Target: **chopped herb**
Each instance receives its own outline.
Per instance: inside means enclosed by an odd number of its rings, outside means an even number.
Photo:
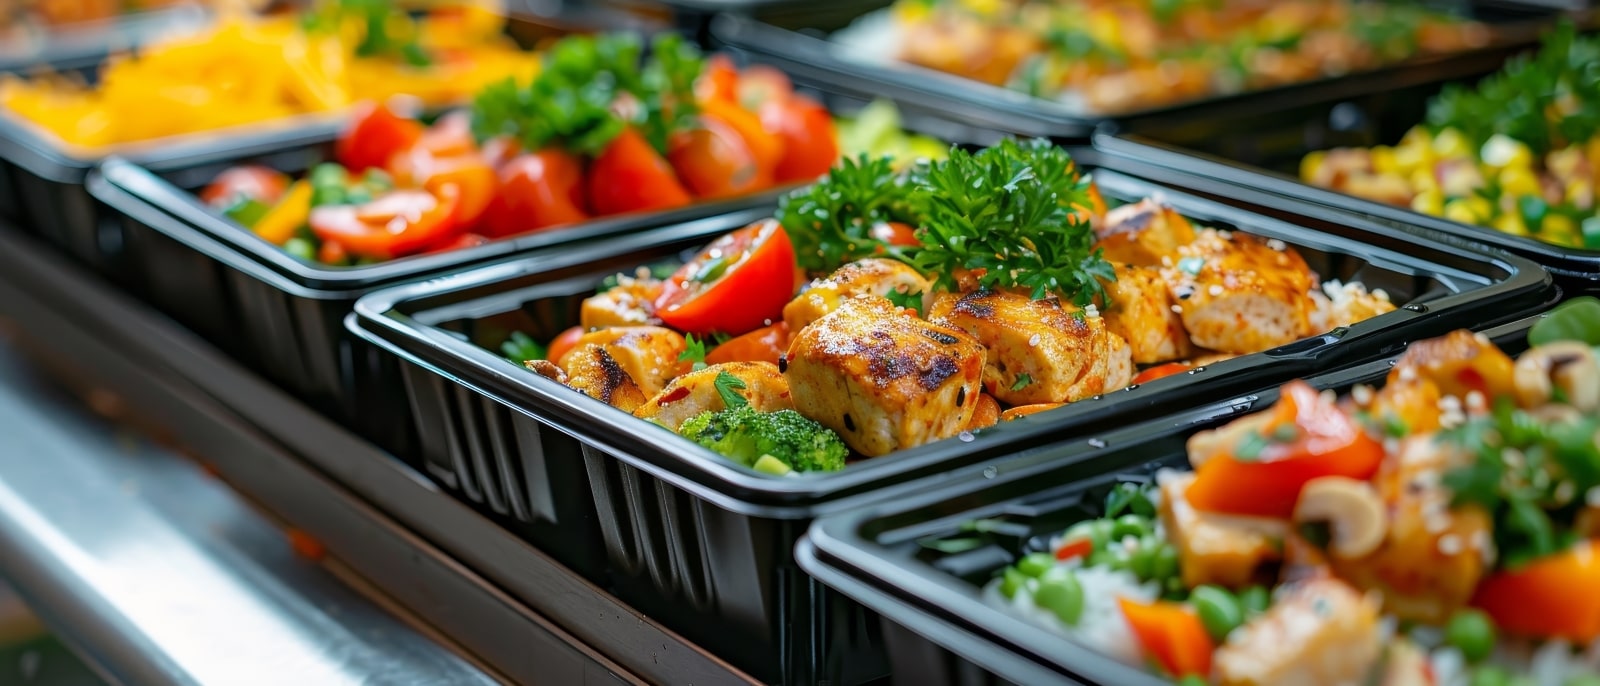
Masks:
[[[798,264],[810,272],[830,272],[849,262],[882,254],[892,256],[902,251],[872,236],[872,226],[888,222],[918,223],[910,199],[912,189],[888,157],[862,156],[840,160],[818,183],[795,191],[781,199],[776,216],[793,244]]]
[[[888,293],[886,297],[897,307],[915,310],[919,316],[923,316],[923,298],[921,292],[913,293],[905,292],[897,289]]]
[[[1031,375],[1025,373],[1018,376],[1015,382],[1011,387],[1011,391],[1020,391],[1032,383]]]
[[[1156,514],[1156,510],[1149,497],[1149,486],[1126,482],[1118,483],[1106,496],[1104,518],[1115,518],[1127,512],[1146,517],[1152,517]]]
[[[747,389],[746,383],[726,371],[718,373],[713,383],[715,389],[723,401],[727,409],[735,409],[748,405],[748,400],[736,391]]]
[[[502,353],[511,361],[518,364],[533,360],[543,360],[547,358],[548,348],[521,331],[515,331],[508,338],[501,346]]]
[[[1244,435],[1235,449],[1233,458],[1240,461],[1251,462],[1258,460],[1269,444],[1268,438],[1259,432],[1251,431]]]
[[[692,333],[685,336],[686,345],[685,350],[678,355],[678,361],[692,362],[692,371],[698,371],[706,368],[705,358],[707,354],[707,350],[704,339],[697,339]]]
[[[1385,413],[1383,427],[1385,435],[1396,438],[1403,438],[1409,434],[1409,427],[1406,421],[1393,413]]]

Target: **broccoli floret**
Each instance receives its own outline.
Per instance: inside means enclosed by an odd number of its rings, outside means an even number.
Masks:
[[[752,466],[764,456],[772,456],[797,472],[836,471],[843,468],[849,450],[839,436],[832,431],[792,410],[762,413],[746,406],[714,412],[706,412],[692,418],[681,426],[679,434],[746,466]]]

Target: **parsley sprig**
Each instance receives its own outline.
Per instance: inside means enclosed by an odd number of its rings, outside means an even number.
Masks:
[[[540,73],[525,85],[511,78],[484,88],[473,101],[473,131],[480,140],[510,134],[528,150],[538,150],[554,144],[581,155],[597,155],[628,126],[636,127],[659,152],[666,152],[672,133],[694,127],[696,110],[692,86],[705,67],[700,50],[673,33],[656,37],[646,59],[641,38],[628,32],[593,36],[571,36],[554,43],[544,55]]]
[[[985,287],[1020,287],[1030,289],[1035,299],[1055,294],[1084,306],[1105,295],[1102,280],[1115,280],[1114,270],[1093,245],[1095,237],[1087,222],[1072,211],[1071,206],[1088,206],[1089,179],[1080,174],[1068,152],[1044,140],[1017,141],[1009,139],[975,153],[956,148],[947,158],[914,175],[912,201],[921,214],[921,247],[909,261],[925,273],[935,275],[935,287],[954,289],[958,273],[969,270],[983,270],[978,282]]]
[[[891,159],[863,154],[855,158],[845,158],[835,165],[824,178],[781,199],[776,216],[793,244],[800,267],[813,272],[826,272],[852,261],[887,254],[898,254],[899,250],[871,236],[872,227],[881,222],[903,222],[914,225],[920,221],[910,201],[912,188],[905,176],[897,172]]]

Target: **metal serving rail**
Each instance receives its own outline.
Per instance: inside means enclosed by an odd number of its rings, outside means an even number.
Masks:
[[[302,406],[172,323],[15,232],[0,226],[0,324],[14,343],[54,378],[177,445],[286,524],[307,533],[343,565],[506,680],[531,684],[751,684],[753,680],[638,613],[447,495],[410,468]],[[295,676],[317,662],[289,651],[291,629],[240,620],[221,626],[175,624],[174,606],[196,618],[224,619],[235,596],[211,599],[215,576],[190,576],[173,567],[189,554],[177,532],[162,540],[107,533],[129,523],[105,523],[69,509],[74,501],[89,512],[130,483],[101,463],[80,462],[68,472],[27,471],[28,462],[49,462],[33,448],[10,449],[11,426],[0,424],[0,575],[45,596],[36,601],[56,624],[92,611],[105,618],[84,628],[93,658],[127,683],[188,683],[184,669],[209,669],[207,683],[322,683],[330,680]],[[333,617],[300,616],[309,627],[344,628],[363,643],[318,644],[337,664],[360,665],[369,656],[385,663],[383,672],[364,674],[365,683],[471,683],[486,677],[421,642],[397,645],[351,630],[342,609]],[[274,577],[259,570],[234,581],[238,602],[279,598],[299,586],[286,580],[252,588],[246,579],[267,583]],[[48,577],[73,570],[77,564],[107,592],[127,593],[129,598],[75,600],[84,587],[62,588]],[[185,496],[166,496],[155,483],[136,487],[151,512],[186,513]],[[107,548],[96,558],[53,531],[70,522]],[[115,577],[117,555],[163,574],[142,584]],[[195,663],[180,670],[165,653],[149,653],[152,630]],[[192,521],[184,530],[217,537],[217,527],[195,517],[167,515],[167,519]],[[26,426],[47,421],[0,404],[0,411]],[[55,513],[44,515],[28,498],[60,501]],[[144,623],[130,626],[120,608],[137,608]],[[217,560],[238,560],[238,552],[218,553]],[[101,460],[124,459],[100,449]],[[19,545],[9,529],[26,534]]]

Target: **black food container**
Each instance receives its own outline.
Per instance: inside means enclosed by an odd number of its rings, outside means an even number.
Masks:
[[[1256,391],[1156,420],[1060,444],[995,463],[975,466],[949,476],[936,489],[915,482],[870,506],[817,520],[796,548],[800,566],[816,578],[881,615],[896,684],[927,686],[985,686],[993,684],[1117,684],[1121,686],[1160,686],[1171,682],[1125,664],[984,601],[982,586],[1025,553],[1048,550],[1050,539],[1076,522],[1101,515],[1105,495],[1117,482],[1150,483],[1158,468],[1187,468],[1186,440],[1193,434],[1269,407],[1277,400],[1278,387],[1266,386]],[[1380,386],[1395,361],[1391,358],[1308,378],[1313,387],[1344,392],[1356,384]],[[1522,352],[1535,317],[1485,332],[1510,355]],[[985,538],[957,553],[937,541],[972,540],[975,521],[984,521]]]
[[[1473,4],[1459,8],[1493,28],[1489,45],[1456,53],[1421,57],[1358,73],[1126,112],[1096,113],[1025,93],[902,62],[878,62],[850,56],[830,36],[861,16],[889,5],[883,0],[849,5],[826,3],[817,6],[782,3],[719,15],[709,23],[708,36],[713,44],[727,47],[809,79],[825,79],[841,87],[883,94],[901,102],[928,107],[982,126],[1029,136],[1051,137],[1068,142],[1083,141],[1104,123],[1157,116],[1222,123],[1273,104],[1294,103],[1339,93],[1339,97],[1389,92],[1424,79],[1449,78],[1481,71],[1488,64],[1498,65],[1513,50],[1533,44],[1540,28],[1557,14],[1549,8],[1520,5],[1484,7]]]
[[[778,683],[856,683],[881,674],[874,618],[820,586],[793,564],[792,545],[812,518],[875,500],[887,486],[922,478],[937,484],[950,469],[1104,428],[1190,408],[1277,382],[1390,354],[1412,340],[1544,308],[1554,295],[1548,275],[1531,262],[1455,246],[1370,224],[1306,217],[1292,224],[1193,196],[1134,174],[1137,164],[1078,147],[1070,150],[1110,198],[1135,199],[1158,193],[1180,211],[1206,225],[1243,230],[1294,245],[1325,279],[1352,280],[1387,289],[1402,308],[1346,329],[1115,392],[980,432],[970,441],[952,439],[850,465],[841,472],[781,480],[758,474],[659,427],[624,414],[502,358],[497,347],[515,330],[545,341],[578,322],[579,305],[611,274],[683,259],[718,235],[769,215],[770,208],[708,219],[560,254],[547,253],[375,293],[359,301],[349,327],[402,361],[414,424],[422,431],[424,470],[459,496],[517,520],[519,532],[559,557],[605,556],[619,597],[760,678]],[[596,517],[601,537],[565,537],[584,517]],[[554,515],[533,512],[533,502],[554,503]],[[560,545],[593,546],[597,551],[551,549]],[[572,473],[581,458],[585,474]]]
[[[1341,209],[1393,226],[1420,226],[1468,242],[1484,244],[1532,258],[1555,274],[1564,286],[1575,292],[1600,290],[1600,250],[1562,247],[1531,238],[1503,233],[1488,227],[1469,225],[1301,182],[1298,172],[1301,160],[1310,152],[1342,147],[1365,147],[1396,144],[1410,128],[1424,121],[1428,101],[1450,83],[1472,84],[1503,67],[1506,58],[1533,49],[1532,44],[1492,59],[1487,54],[1471,68],[1423,74],[1380,90],[1306,93],[1303,98],[1265,103],[1226,120],[1181,119],[1175,116],[1153,116],[1109,126],[1095,141],[1101,147],[1218,180],[1223,186],[1241,185],[1325,207]],[[1596,15],[1590,12],[1580,18],[1580,25],[1593,28]]]

